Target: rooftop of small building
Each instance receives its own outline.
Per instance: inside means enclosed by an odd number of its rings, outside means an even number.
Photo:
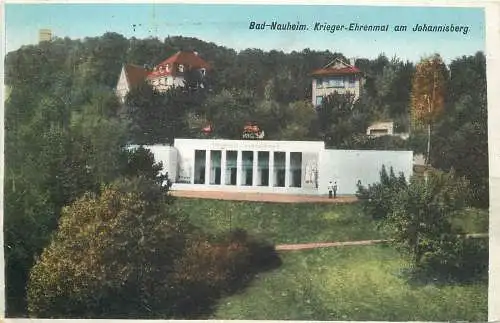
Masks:
[[[345,75],[354,75],[361,74],[361,70],[355,66],[348,63],[338,58],[333,60],[322,68],[314,70],[311,74],[313,76],[324,76]]]

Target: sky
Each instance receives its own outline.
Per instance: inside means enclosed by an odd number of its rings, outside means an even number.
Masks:
[[[162,40],[169,36],[179,36],[194,37],[238,50],[249,48],[259,48],[263,50],[281,50],[287,52],[309,48],[313,50],[326,50],[340,52],[349,57],[364,58],[374,58],[383,53],[389,57],[396,57],[415,62],[427,55],[438,53],[448,62],[455,58],[485,50],[485,14],[482,8],[360,6],[318,5],[265,5],[151,4],[41,4],[6,4],[5,9],[6,51],[10,52],[24,45],[37,43],[39,29],[48,28],[58,37],[81,38],[99,36],[107,32],[116,32],[128,37],[144,38],[156,37]],[[333,33],[313,30],[316,22],[343,25],[348,27],[350,23],[382,25],[389,25],[389,32],[349,31],[337,31]],[[307,26],[309,30],[301,31],[249,30],[251,21],[269,24],[274,21],[279,23],[298,22]],[[469,26],[469,32],[412,32],[415,24]],[[406,25],[408,29],[405,33],[393,31],[394,25]]]

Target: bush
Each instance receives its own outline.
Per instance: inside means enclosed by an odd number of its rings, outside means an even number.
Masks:
[[[470,238],[463,236],[452,236],[439,242],[434,241],[431,249],[423,254],[420,266],[416,269],[422,271],[429,276],[433,276],[440,280],[463,282],[473,281],[479,278],[484,278],[488,272],[488,240],[477,238]]]
[[[370,185],[366,188],[361,185],[358,185],[357,197],[361,201],[364,212],[372,217],[373,219],[378,220],[385,219],[390,212],[392,212],[392,205],[395,195],[400,191],[406,188],[407,182],[402,172],[399,177],[396,177],[391,166],[390,171],[388,175],[385,166],[383,166],[380,172],[380,182]]]
[[[180,256],[185,242],[185,235],[190,227],[176,214],[172,214],[160,194],[153,194],[157,185],[151,184],[151,188],[144,193],[133,189],[133,187],[148,187],[146,180],[124,181],[104,188],[100,196],[88,194],[63,210],[58,230],[51,243],[44,251],[30,273],[28,288],[28,308],[30,315],[39,317],[92,318],[126,317],[133,316],[149,316],[153,310],[170,301],[168,273],[172,271],[174,260]]]
[[[32,269],[28,286],[28,308],[30,316],[56,318],[185,318],[205,314],[220,296],[238,289],[267,264],[279,259],[270,245],[254,240],[244,232],[234,233],[216,239],[202,235],[172,203],[158,183],[142,178],[122,180],[104,188],[99,196],[88,194],[63,210],[57,232]]]
[[[181,318],[196,318],[212,311],[212,307],[220,297],[233,293],[241,289],[260,271],[270,269],[280,265],[281,261],[273,246],[249,236],[245,230],[236,230],[223,237],[202,239],[198,237],[191,242],[183,256],[176,264],[175,273],[173,279],[180,288],[177,297],[176,311]]]
[[[411,181],[409,187],[393,197],[392,211],[385,221],[386,226],[397,246],[412,257],[413,265],[416,270],[434,275],[438,277],[460,281],[481,275],[487,267],[487,247],[478,240],[466,238],[460,226],[453,225],[456,217],[462,216],[464,210],[467,205],[469,193],[468,181],[463,178],[457,177],[454,173],[434,172],[429,175],[428,179],[415,177]]]

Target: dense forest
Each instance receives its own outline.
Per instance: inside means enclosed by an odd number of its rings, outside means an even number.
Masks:
[[[360,101],[354,102],[343,96],[333,95],[316,110],[310,105],[312,71],[325,65],[335,58],[346,59],[340,49],[320,51],[305,49],[299,52],[286,53],[276,50],[265,52],[259,49],[248,49],[239,52],[194,38],[170,37],[163,40],[126,38],[116,33],[107,33],[102,36],[77,40],[65,38],[23,47],[6,55],[5,80],[11,94],[5,104],[5,225],[7,308],[9,315],[24,315],[26,310],[25,290],[30,268],[48,242],[63,208],[89,191],[94,191],[124,175],[128,168],[129,157],[123,148],[128,144],[167,143],[176,137],[202,137],[201,129],[209,122],[215,124],[213,137],[239,139],[245,122],[254,121],[266,131],[266,139],[324,140],[329,147],[364,149],[409,149],[419,153],[425,153],[426,133],[411,128],[409,110],[415,64],[382,55],[375,59],[357,59],[356,65],[365,75],[366,81]],[[433,128],[431,162],[434,167],[444,170],[454,169],[460,175],[467,177],[473,186],[475,205],[488,207],[488,153],[485,55],[480,52],[472,56],[457,57],[447,67],[445,110]],[[205,90],[175,89],[164,94],[156,93],[146,83],[130,93],[126,107],[121,106],[115,96],[114,91],[123,63],[153,66],[180,50],[196,50],[212,67]],[[371,121],[394,120],[398,132],[409,132],[411,137],[407,141],[397,137],[367,138],[364,134]]]

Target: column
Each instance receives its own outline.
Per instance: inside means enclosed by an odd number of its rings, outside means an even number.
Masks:
[[[252,177],[252,186],[257,186],[258,180],[258,151],[253,151],[253,163],[252,172],[253,170]]]
[[[239,150],[237,152],[237,161],[236,163],[237,171],[236,186],[241,186],[242,170],[242,152],[243,151]]]
[[[210,184],[211,166],[211,152],[210,150],[206,150],[206,154],[205,169],[205,185],[209,185]]]
[[[192,164],[190,168],[190,177],[191,175],[190,182],[192,184],[194,184],[194,182],[196,171],[195,167],[196,165],[196,150],[193,149],[192,152]]]
[[[226,150],[221,150],[221,181],[220,185],[225,185],[226,183],[226,162],[227,164]]]
[[[269,151],[269,187],[273,187],[274,185],[274,151]]]
[[[285,186],[286,188],[290,187],[290,153],[288,150],[285,154]]]

